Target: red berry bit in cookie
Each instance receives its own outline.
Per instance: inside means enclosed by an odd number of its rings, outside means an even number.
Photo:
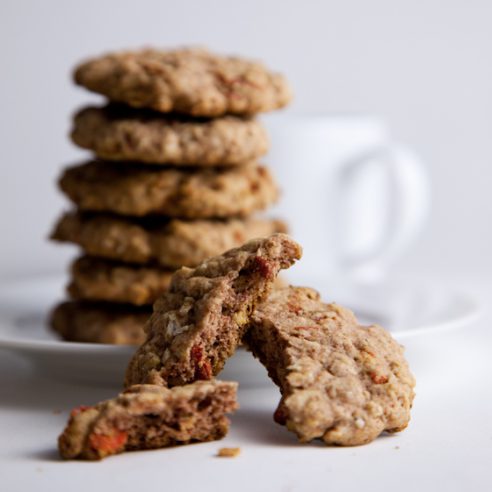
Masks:
[[[89,406],[86,406],[82,405],[75,408],[70,412],[70,416],[74,417],[80,413],[84,412],[94,407]]]
[[[88,439],[89,446],[102,458],[108,455],[117,453],[123,450],[128,438],[127,432],[115,430],[114,432],[108,435],[100,434],[91,434]]]
[[[370,374],[371,379],[374,383],[375,384],[383,384],[387,383],[389,378],[385,375],[377,374],[373,372],[371,373]]]
[[[195,376],[197,380],[207,380],[211,379],[212,375],[212,370],[210,362],[204,359],[203,353],[203,349],[198,346],[193,346],[190,353],[191,360],[195,367]]]
[[[253,263],[253,270],[258,271],[264,278],[268,279],[272,279],[276,274],[273,267],[265,258],[259,256],[254,258]]]

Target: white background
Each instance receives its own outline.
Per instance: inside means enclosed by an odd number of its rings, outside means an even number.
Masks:
[[[172,1],[10,1],[2,0],[0,7],[0,222],[1,240],[0,275],[63,269],[69,250],[49,244],[45,239],[55,218],[66,203],[55,191],[54,181],[61,168],[84,155],[71,146],[66,137],[71,113],[84,102],[94,101],[96,97],[71,85],[69,71],[81,58],[112,49],[147,45],[170,46],[185,44],[203,44],[217,50],[259,58],[289,76],[297,95],[291,111],[337,112],[342,111],[365,111],[386,116],[396,139],[412,146],[427,162],[434,186],[433,210],[421,240],[401,261],[400,270],[413,270],[491,273],[492,240],[490,187],[492,183],[491,117],[492,109],[492,3],[485,0],[442,1],[348,0],[341,2],[268,0]]]
[[[221,0],[124,1],[120,0],[44,1],[0,0],[0,276],[64,269],[71,250],[46,242],[50,227],[66,203],[55,190],[54,182],[62,167],[83,156],[66,139],[72,111],[97,98],[70,83],[69,71],[80,59],[111,49],[147,45],[205,44],[216,50],[259,58],[288,76],[297,92],[292,112],[363,111],[382,115],[389,121],[395,138],[413,147],[427,163],[434,187],[433,209],[422,237],[397,268],[420,276],[431,272],[456,284],[469,276],[483,283],[482,305],[490,304],[492,292],[488,277],[492,271],[491,185],[492,181],[492,2],[485,0],[345,0],[341,1]],[[58,462],[54,440],[66,421],[69,408],[113,395],[117,388],[98,388],[49,381],[29,366],[2,351],[0,359],[0,436],[0,472],[3,490],[133,490],[158,486],[170,490],[350,490],[488,490],[490,486],[492,392],[490,382],[491,315],[460,331],[410,340],[406,352],[418,382],[411,426],[402,435],[379,439],[369,446],[343,449],[296,445],[293,435],[271,422],[271,413],[279,395],[273,386],[264,393],[241,391],[241,406],[226,442],[115,457],[96,464]],[[222,445],[241,446],[243,454],[235,460],[219,461],[213,456]]]

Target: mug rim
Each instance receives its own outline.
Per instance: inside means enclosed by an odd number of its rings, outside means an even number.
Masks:
[[[260,115],[261,118],[270,119],[274,119],[297,120],[301,121],[305,120],[318,121],[328,120],[333,121],[337,120],[350,121],[376,121],[385,125],[386,125],[386,118],[381,114],[360,111],[339,111],[335,112],[325,111],[298,111],[288,110],[286,111],[279,111]]]
[[[294,113],[290,111],[283,113],[268,113],[260,116],[260,120],[268,127],[270,124],[272,131],[274,126],[287,126],[293,128],[299,127],[299,131],[314,131],[312,130],[323,131],[322,128],[329,129],[346,130],[350,131],[351,128],[371,130],[372,131],[377,130],[386,134],[390,132],[387,120],[382,116],[376,114],[366,113],[328,113],[311,112]]]

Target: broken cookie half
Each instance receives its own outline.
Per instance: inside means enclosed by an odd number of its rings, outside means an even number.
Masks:
[[[274,382],[280,387],[282,397],[274,416],[275,420],[297,434],[300,441],[305,442],[318,438],[328,444],[343,445],[358,445],[370,442],[384,431],[393,432],[404,430],[410,419],[410,410],[413,402],[415,381],[404,358],[402,347],[380,326],[361,326],[351,311],[335,304],[326,304],[320,301],[319,294],[311,289],[290,287],[272,292],[267,302],[258,307],[244,338],[246,345],[265,366]]]
[[[147,383],[168,386],[182,385],[198,380],[208,380],[222,369],[227,359],[233,354],[240,342],[255,306],[266,298],[279,271],[292,265],[301,255],[301,247],[285,234],[276,234],[267,238],[253,240],[240,247],[208,260],[193,269],[184,267],[173,275],[169,292],[164,294],[154,305],[154,311],[146,326],[147,340],[137,351],[129,365],[126,376],[126,386]]]
[[[235,411],[238,406],[236,400],[237,383],[213,381],[200,381],[193,384],[169,389],[153,385],[135,385],[115,398],[90,407],[80,407],[72,411],[68,424],[58,441],[60,455],[66,459],[77,459],[98,460],[110,455],[133,450],[152,449],[194,442],[210,441],[222,438],[228,431],[229,421],[225,414]]]

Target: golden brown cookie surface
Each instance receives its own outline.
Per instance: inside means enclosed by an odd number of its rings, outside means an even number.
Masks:
[[[216,55],[204,49],[192,49],[165,50],[149,49],[112,53],[87,61],[76,68],[74,75],[75,82],[90,90],[106,96],[111,100],[124,103],[137,108],[149,108],[166,113],[175,112],[199,116],[217,117],[226,113],[244,115],[276,109],[285,106],[291,99],[291,91],[286,81],[281,75],[271,72],[263,64],[236,57]]]
[[[265,130],[259,121],[249,118],[230,116],[212,119],[195,119],[165,115],[149,111],[132,109],[118,105],[110,105],[105,107],[92,107],[84,108],[75,115],[71,137],[74,143],[81,147],[92,151],[99,157],[107,160],[144,162],[151,164],[170,164],[184,166],[192,165],[197,166],[233,165],[256,160],[268,151],[268,138]]]
[[[71,269],[72,277],[68,289],[69,296],[74,299],[94,301],[104,301],[130,304],[139,306],[153,304],[159,295],[166,291],[169,287],[173,271],[155,267],[148,267],[117,262],[89,256],[82,256],[73,263]]]
[[[144,326],[150,316],[152,311],[150,306],[139,308],[135,306],[106,303],[67,301],[55,307],[51,315],[50,324],[52,329],[66,341],[89,343],[98,343],[118,345],[138,345],[145,340]]]
[[[274,203],[278,195],[278,190],[273,178],[267,168],[254,164],[227,168],[195,169],[158,168],[127,164],[95,161],[65,169],[59,183],[62,190],[81,210],[109,212],[131,216],[159,215],[189,219],[222,218],[249,215]]]
[[[195,266],[206,259],[220,254],[229,249],[239,246],[249,239],[267,236],[276,232],[284,232],[286,228],[284,223],[276,220],[262,219],[196,220],[197,221],[131,219],[112,215],[69,212],[60,218],[51,237],[55,240],[77,244],[83,248],[87,254],[125,262],[143,264],[152,264],[174,269],[184,266]]]

